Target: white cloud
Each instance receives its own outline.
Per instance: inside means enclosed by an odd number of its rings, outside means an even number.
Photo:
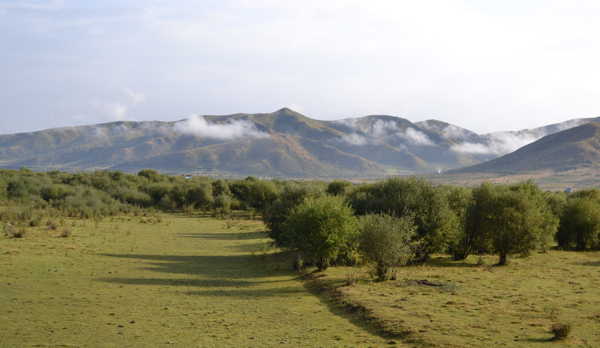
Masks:
[[[362,128],[356,119],[342,119],[340,120],[334,120],[333,123],[335,124],[339,124],[347,127],[353,130],[357,131],[362,130]]]
[[[425,146],[436,146],[436,144],[424,133],[414,129],[415,128],[408,127],[405,132],[397,132],[398,136],[405,139],[410,143],[414,145]]]
[[[102,112],[103,114],[111,119],[119,121],[124,120],[127,114],[127,107],[121,103],[115,102],[101,102],[94,100],[89,103],[98,110]]]
[[[123,87],[123,89],[127,94],[130,98],[133,104],[133,106],[135,106],[139,103],[144,101],[146,98],[145,94],[133,92],[132,90],[127,87]]]
[[[495,133],[492,133],[482,136],[488,139],[486,143],[476,143],[466,142],[461,144],[453,145],[450,150],[460,152],[478,154],[487,154],[502,155],[510,153],[541,138],[542,135],[526,132],[519,133],[507,132],[499,132]]]
[[[178,122],[173,126],[173,130],[185,134],[193,135],[222,140],[233,140],[245,138],[262,138],[269,137],[269,134],[258,130],[252,122],[247,120],[232,120],[222,124],[212,123],[207,122],[203,116],[191,115],[188,119]]]
[[[338,141],[347,143],[353,145],[360,146],[368,144],[370,140],[366,138],[367,137],[354,133],[350,133],[352,134],[342,136],[342,137],[338,139]]]

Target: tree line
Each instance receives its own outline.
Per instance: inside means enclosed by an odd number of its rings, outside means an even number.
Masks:
[[[398,267],[410,262],[424,262],[434,253],[450,254],[455,260],[463,260],[472,254],[493,253],[498,255],[500,264],[505,264],[509,255],[526,256],[536,251],[546,251],[556,244],[560,249],[600,249],[600,190],[596,188],[584,189],[571,194],[541,191],[532,181],[501,185],[484,182],[472,188],[433,184],[417,177],[390,177],[371,183],[354,184],[343,180],[325,181],[261,180],[251,176],[244,179],[230,180],[160,174],[153,169],[145,169],[136,174],[128,174],[117,171],[83,172],[72,173],[59,171],[37,172],[22,168],[18,170],[0,170],[0,199],[9,205],[22,207],[22,212],[32,208],[51,209],[67,217],[94,218],[128,213],[136,209],[151,208],[163,211],[209,211],[217,215],[227,214],[232,210],[245,210],[260,214],[268,229],[269,236],[276,246],[295,252],[298,265],[309,263],[325,270],[331,263],[343,262],[350,263],[369,262],[375,265],[378,277],[382,280],[393,278]],[[34,224],[32,213],[9,213],[6,209],[0,215],[3,222],[19,225]]]

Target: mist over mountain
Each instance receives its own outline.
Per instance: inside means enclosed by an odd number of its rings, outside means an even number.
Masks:
[[[215,172],[241,176],[252,175],[291,177],[370,177],[391,174],[425,173],[480,164],[512,152],[545,136],[600,119],[577,119],[529,130],[480,134],[437,120],[414,122],[394,116],[378,115],[331,121],[322,121],[309,118],[287,108],[272,113],[250,114],[238,114],[223,116],[192,116],[187,119],[171,122],[148,121],[142,122],[125,121],[86,126],[54,128],[37,132],[0,135],[0,165],[4,167],[27,166],[35,170],[55,168],[69,170],[88,170],[92,167],[117,169],[133,173],[143,168],[152,168],[169,173],[192,172],[198,173]]]
[[[449,173],[510,173],[527,172],[548,170],[561,171],[584,168],[600,168],[600,122],[589,123],[548,135],[509,154],[487,162],[472,166],[449,171]]]

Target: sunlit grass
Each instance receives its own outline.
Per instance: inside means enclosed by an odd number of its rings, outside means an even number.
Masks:
[[[365,267],[356,272],[354,285],[346,287],[347,269],[337,268],[328,270],[325,277],[320,278],[322,283],[337,289],[341,301],[365,308],[378,324],[382,325],[383,331],[391,332],[411,343],[426,346],[453,347],[517,346],[600,346],[600,252],[570,252],[552,251],[547,254],[540,253],[525,259],[518,258],[510,259],[510,264],[502,267],[493,266],[498,257],[486,256],[480,261],[472,256],[465,261],[453,261],[445,257],[435,258],[425,265],[401,268],[396,281],[374,282]],[[557,322],[572,324],[572,332],[565,342],[551,342],[554,336],[550,327]]]
[[[24,238],[14,239],[2,236],[0,243],[0,347],[40,346],[139,347],[154,347],[172,344],[182,347],[309,346],[382,346],[387,341],[350,322],[331,303],[322,301],[292,272],[289,257],[269,247],[262,221],[234,218],[223,220],[196,215],[162,214],[160,223],[153,216],[131,215],[104,219],[96,224],[90,220],[67,219],[54,231],[46,226],[30,227]],[[67,225],[71,235],[60,237]]]

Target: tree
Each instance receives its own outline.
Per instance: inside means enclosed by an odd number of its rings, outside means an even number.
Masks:
[[[286,248],[300,252],[316,263],[319,270],[323,270],[327,268],[331,259],[335,258],[350,245],[357,232],[357,220],[351,208],[345,204],[342,197],[324,196],[316,199],[308,199],[292,210],[283,227],[282,243]]]
[[[137,175],[140,176],[144,177],[151,181],[155,181],[159,174],[156,170],[152,169],[143,169],[139,171]]]
[[[334,180],[328,184],[326,192],[329,194],[336,195],[340,195],[345,196],[350,190],[352,186],[352,183],[348,181],[344,180]]]
[[[499,264],[504,265],[507,261],[507,255],[513,253],[519,253],[523,256],[527,256],[539,246],[540,236],[544,234],[544,228],[546,224],[543,213],[537,207],[534,200],[523,190],[512,190],[507,186],[494,186],[488,183],[484,183],[473,190],[474,204],[469,208],[475,211],[468,216],[471,220],[467,222],[469,228],[477,228],[478,232],[471,232],[481,239],[478,244],[489,250],[499,254]]]
[[[204,210],[208,209],[213,203],[212,185],[206,181],[201,181],[194,186],[188,189],[186,196],[186,202],[191,205]]]
[[[587,198],[587,196],[573,198],[568,200],[560,218],[560,226],[556,235],[556,239],[560,247],[565,248],[570,248],[574,247],[580,250],[584,250],[589,247],[596,248],[599,246],[600,220],[600,206],[597,199]]]
[[[270,181],[264,180],[259,180],[254,182],[250,189],[249,194],[249,202],[252,207],[262,212],[264,209],[278,198],[277,188],[276,188],[275,184]]]
[[[273,241],[275,245],[281,245],[281,240],[280,236],[283,231],[282,227],[291,211],[297,206],[301,204],[307,199],[312,199],[320,197],[325,194],[324,186],[314,181],[306,182],[287,182],[284,186],[279,198],[267,207],[263,212],[263,220],[269,230],[269,236]]]
[[[455,239],[459,231],[458,219],[449,206],[446,194],[443,189],[429,183],[424,179],[394,177],[379,181],[372,185],[370,192],[370,205],[367,210],[370,213],[383,213],[401,217],[406,216],[412,218],[416,228],[415,238],[421,242],[421,250],[417,256],[422,261],[426,260],[432,252],[443,252],[447,250],[451,241]]]
[[[405,264],[409,261],[413,254],[410,243],[416,229],[411,219],[407,217],[397,218],[389,215],[379,214],[370,214],[360,218],[360,224],[359,249],[366,259],[375,263],[379,280],[383,281],[396,278],[396,271],[398,267]]]
[[[225,182],[222,178],[212,182],[213,190],[213,195],[215,198],[223,194],[231,197],[232,195],[229,186],[226,181]]]

